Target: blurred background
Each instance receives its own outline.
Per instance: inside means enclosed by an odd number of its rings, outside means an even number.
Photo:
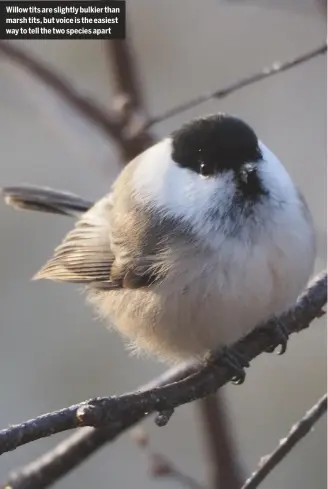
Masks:
[[[154,361],[129,357],[120,338],[95,319],[75,286],[29,281],[72,225],[69,219],[36,213],[18,213],[0,203],[1,237],[0,260],[0,428],[96,396],[119,394],[132,389],[163,371],[165,367]],[[324,42],[326,34],[325,16],[315,0],[264,1],[168,0],[161,2],[139,0],[128,4],[128,37],[133,48],[149,113],[153,115],[200,94],[226,85],[278,60],[285,60],[308,51]],[[99,130],[81,118],[46,87],[0,55],[0,186],[29,183],[69,190],[95,200],[106,193],[120,168],[118,150]],[[280,157],[306,197],[314,217],[318,240],[316,272],[326,266],[326,58],[321,56],[285,73],[253,85],[221,101],[211,101],[154,126],[154,133],[159,139],[191,117],[219,110],[237,115],[249,122],[264,141]],[[261,456],[269,452],[326,389],[326,335],[323,320],[314,322],[310,329],[292,337],[286,356],[263,355],[252,364],[245,384],[239,387],[228,385],[224,391],[235,440],[246,474],[255,468]],[[108,52],[103,41],[15,41],[61,73],[81,91],[105,106],[111,107],[113,84]],[[83,487],[140,488],[173,488],[179,485],[170,479],[152,480],[148,478],[143,458],[126,433],[113,444],[108,445],[55,486],[59,489],[75,489]],[[167,427],[158,429],[150,419],[145,424],[155,449],[170,456],[183,471],[206,483],[206,455],[202,433],[195,404],[177,409]],[[326,439],[325,420],[321,420],[314,429],[262,484],[263,489],[322,489],[326,487]],[[0,482],[4,482],[9,471],[29,461],[55,445],[63,436],[58,435],[20,448],[0,458]]]

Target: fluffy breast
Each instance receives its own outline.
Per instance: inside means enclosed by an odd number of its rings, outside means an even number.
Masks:
[[[305,286],[313,270],[315,247],[312,220],[305,203],[278,159],[261,143],[264,160],[260,167],[260,177],[269,193],[248,212],[241,206],[228,213],[234,193],[233,187],[220,188],[224,182],[232,185],[229,175],[226,180],[204,181],[204,186],[198,186],[198,175],[188,175],[187,179],[171,181],[174,171],[167,158],[167,145],[158,147],[156,153],[164,151],[157,168],[151,151],[133,176],[134,196],[166,210],[169,216],[186,221],[199,238],[190,242],[184,237],[178,246],[171,246],[161,258],[167,273],[163,283],[138,290],[96,291],[90,290],[89,295],[100,315],[106,318],[125,336],[135,349],[148,352],[166,360],[180,360],[184,358],[201,356],[208,350],[231,344],[249,332],[257,325],[275,315],[279,315],[291,306]],[[214,205],[217,209],[218,198],[221,206],[216,214],[207,211]],[[179,193],[176,186],[180,182],[185,192]]]
[[[101,315],[110,321],[128,340],[134,349],[151,353],[165,360],[179,360],[190,357],[199,357],[209,350],[231,344],[252,330],[255,326],[273,316],[281,313],[290,307],[305,286],[313,269],[314,249],[312,230],[304,224],[303,230],[293,222],[285,218],[275,230],[260,234],[256,243],[250,245],[235,238],[227,239],[217,253],[203,255],[196,253],[194,257],[184,255],[180,257],[180,264],[162,284],[148,289],[104,292],[92,292],[90,297]],[[302,221],[302,211],[298,217]]]

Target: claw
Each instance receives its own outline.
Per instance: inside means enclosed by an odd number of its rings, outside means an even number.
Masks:
[[[225,366],[232,371],[234,375],[231,381],[233,384],[238,385],[242,384],[245,380],[246,375],[245,368],[249,367],[249,363],[246,357],[241,353],[235,349],[232,352],[228,347],[223,347],[217,355],[210,354],[207,359],[208,362],[214,362]]]
[[[265,352],[272,353],[278,347],[280,347],[276,354],[281,355],[285,353],[287,349],[287,345],[289,336],[288,331],[283,322],[279,321],[280,322],[276,322],[274,326],[270,326],[264,329],[265,333],[272,338],[272,345],[267,348]]]

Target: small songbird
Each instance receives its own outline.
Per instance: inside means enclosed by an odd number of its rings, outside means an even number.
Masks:
[[[248,333],[257,325],[287,310],[295,301],[307,283],[314,267],[315,243],[312,219],[304,199],[279,160],[257,137],[251,127],[238,118],[221,113],[194,119],[137,157],[125,167],[106,196],[94,204],[75,195],[38,187],[8,187],[3,190],[7,202],[17,207],[69,215],[78,217],[75,227],[55,250],[54,255],[34,278],[83,284],[89,301],[95,306],[98,313],[124,335],[132,348],[150,353],[166,361],[201,358],[208,352],[228,346]]]

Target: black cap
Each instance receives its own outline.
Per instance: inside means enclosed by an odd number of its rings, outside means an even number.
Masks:
[[[180,166],[208,176],[217,174],[223,171],[231,169],[238,172],[243,164],[250,162],[257,163],[262,157],[257,137],[252,128],[240,119],[221,113],[191,120],[172,134],[172,159]]]

